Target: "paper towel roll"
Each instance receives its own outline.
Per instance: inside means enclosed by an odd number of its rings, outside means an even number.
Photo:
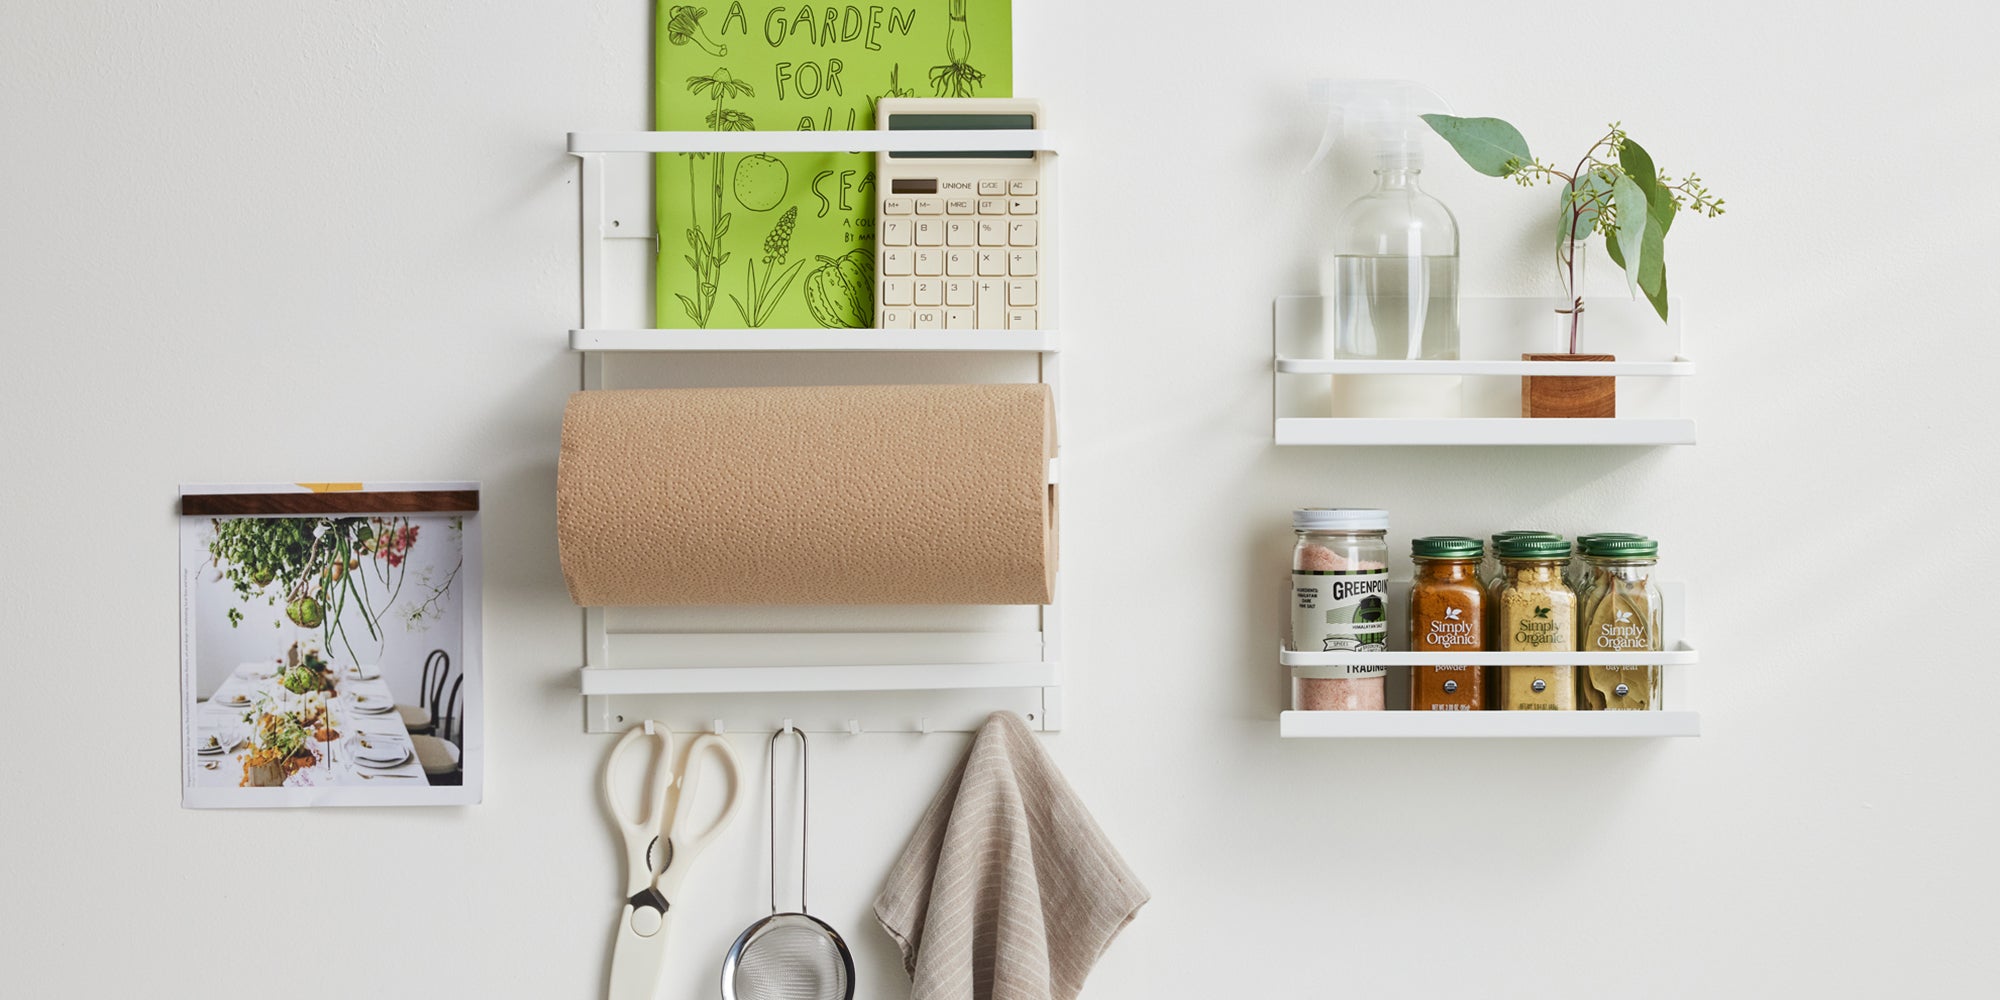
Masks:
[[[579,605],[789,604],[1042,604],[1053,599],[1056,513],[1046,471],[1055,446],[1052,399],[1047,385],[1031,384],[912,385],[588,391],[573,395],[565,412],[558,477],[558,528],[562,567],[572,598]]]

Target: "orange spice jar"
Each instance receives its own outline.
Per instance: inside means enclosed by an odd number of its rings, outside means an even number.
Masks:
[[[1414,539],[1411,546],[1415,571],[1409,595],[1409,649],[1414,652],[1459,653],[1481,652],[1485,649],[1486,593],[1478,574],[1485,547],[1479,539],[1456,536],[1434,536]],[[1414,711],[1470,711],[1484,708],[1485,668],[1477,665],[1412,666],[1410,673],[1410,709]]]

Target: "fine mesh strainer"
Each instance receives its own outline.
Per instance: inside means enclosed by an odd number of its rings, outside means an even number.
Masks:
[[[809,788],[807,768],[807,741],[804,733],[787,725],[771,738],[770,821],[771,914],[750,925],[733,943],[722,966],[721,990],[724,1000],[852,1000],[855,990],[853,961],[846,943],[832,927],[807,913],[807,859]],[[797,736],[799,747],[800,791],[800,822],[799,911],[778,912],[776,873],[776,752],[779,738],[789,733]]]

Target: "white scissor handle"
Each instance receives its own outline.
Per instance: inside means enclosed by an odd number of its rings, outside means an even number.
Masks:
[[[686,863],[694,858],[728,826],[746,797],[740,762],[731,744],[725,737],[704,733],[690,743],[682,770],[674,817],[668,827],[666,836],[672,845],[675,876],[684,876]],[[726,773],[730,786],[721,811],[714,821],[699,832],[684,830],[684,821],[695,803],[705,760],[716,760]],[[680,878],[674,877],[671,881],[676,885]]]
[[[653,883],[654,875],[647,852],[659,834],[667,797],[673,779],[672,764],[673,739],[671,731],[662,726],[655,726],[650,720],[645,724],[631,728],[620,739],[607,759],[602,774],[602,784],[606,805],[623,836],[627,857],[628,897],[645,889]],[[643,738],[658,740],[659,745],[644,803],[645,813],[635,818],[624,810],[615,778],[616,764],[629,746]]]

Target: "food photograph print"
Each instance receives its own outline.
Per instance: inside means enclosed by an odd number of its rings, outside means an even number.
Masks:
[[[182,658],[181,802],[191,808],[473,804],[479,802],[481,769],[478,490],[474,483],[373,484],[322,483],[254,486],[184,486],[179,520]]]

